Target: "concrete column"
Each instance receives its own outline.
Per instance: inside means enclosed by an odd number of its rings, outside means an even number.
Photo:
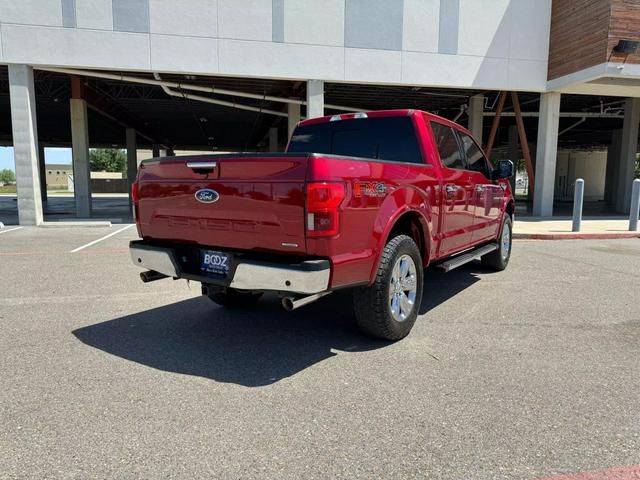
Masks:
[[[269,145],[268,143],[269,152],[277,152],[278,150],[278,129],[274,127],[269,129],[268,134],[268,139]]]
[[[301,120],[300,105],[298,104],[288,104],[288,138],[290,138],[297,124]]]
[[[535,176],[536,163],[535,163],[537,156],[537,146],[536,142],[529,142],[530,157],[531,157],[533,164],[534,174]],[[533,207],[533,202],[534,192],[530,184],[527,191],[527,201],[531,206],[531,211]],[[557,159],[557,154],[556,157]]]
[[[74,192],[77,217],[86,218],[90,217],[92,208],[89,154],[88,122],[87,105],[85,99],[73,98],[70,101],[71,116],[72,144],[72,152],[74,183]]]
[[[16,174],[18,214],[20,225],[38,225],[42,223],[43,217],[42,203],[38,170],[38,136],[37,127],[33,69],[29,66],[20,64],[8,64],[12,133]]]
[[[567,160],[567,179],[569,183],[569,187],[568,196],[572,196],[575,191],[575,182],[577,177],[576,172],[576,158],[569,152]]]
[[[533,216],[540,216],[545,217],[553,215],[553,205],[556,170],[559,120],[561,93],[551,92],[541,94],[540,112],[538,129],[536,163],[535,168],[535,188],[533,202]]]
[[[136,130],[133,128],[127,128],[126,131],[127,164],[127,178],[129,198],[130,205],[132,204],[131,191],[131,186],[137,175],[137,145]]]
[[[519,162],[520,152],[519,154],[518,135],[517,125],[510,125],[508,131],[508,158],[513,162],[514,166],[514,175],[510,178],[510,182],[512,190],[515,196],[517,169]]]
[[[161,156],[160,153],[160,146],[157,144],[153,144],[152,147],[152,156],[153,158],[157,158]]]
[[[307,80],[307,118],[324,117],[324,81],[320,80]]]
[[[43,203],[47,202],[47,195],[46,174],[45,149],[44,145],[40,143],[39,145],[38,164],[39,181],[40,185],[41,197]]]
[[[638,143],[638,138],[640,119],[640,98],[628,98],[625,103],[625,110],[621,142],[621,154],[619,163],[618,178],[617,186],[615,196],[615,208],[617,213],[628,213],[630,208],[632,184],[634,178],[634,174]]]
[[[474,95],[469,99],[468,116],[468,129],[479,143],[483,145],[483,117],[484,103],[485,99],[484,95]]]
[[[611,142],[607,150],[607,156],[605,180],[605,194],[604,194],[606,203],[615,207],[615,203],[619,171],[619,166],[621,155],[621,149],[622,129],[617,129],[612,132]]]

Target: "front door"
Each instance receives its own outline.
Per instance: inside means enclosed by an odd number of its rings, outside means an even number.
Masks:
[[[474,216],[471,241],[475,244],[497,238],[501,217],[501,208],[504,198],[504,191],[502,186],[496,182],[491,180],[491,167],[482,151],[471,137],[465,133],[458,131],[459,136],[468,171],[471,175],[471,181],[473,185]]]

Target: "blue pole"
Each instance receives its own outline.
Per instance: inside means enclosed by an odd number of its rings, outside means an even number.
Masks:
[[[584,185],[584,179],[577,179],[575,183],[574,199],[573,212],[573,217],[572,232],[579,232],[581,228],[582,214],[583,207]]]
[[[632,189],[631,203],[629,223],[629,231],[637,231],[638,227],[638,220],[640,213],[640,179],[634,179]]]

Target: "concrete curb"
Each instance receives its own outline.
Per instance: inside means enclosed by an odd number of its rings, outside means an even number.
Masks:
[[[44,222],[37,226],[44,228],[58,228],[81,227],[112,227],[111,221],[63,221],[57,222]]]
[[[565,233],[513,233],[513,239],[546,240],[592,240],[615,239],[636,238],[640,238],[640,232],[595,232],[591,233],[579,232],[569,232]]]

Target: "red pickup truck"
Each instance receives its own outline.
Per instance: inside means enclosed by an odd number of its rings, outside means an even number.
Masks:
[[[423,293],[423,268],[436,264],[447,271],[477,258],[496,271],[506,268],[510,256],[514,201],[507,178],[513,174],[513,163],[503,159],[494,169],[468,131],[453,122],[419,110],[395,110],[327,116],[299,122],[284,153],[241,153],[143,160],[133,187],[134,212],[140,238],[129,245],[133,263],[147,270],[140,275],[145,282],[170,277],[201,281],[203,294],[222,306],[248,306],[256,303],[265,291],[278,292],[287,311],[295,309],[339,289],[352,288],[356,321],[364,332],[390,341],[406,337],[416,320]]]

